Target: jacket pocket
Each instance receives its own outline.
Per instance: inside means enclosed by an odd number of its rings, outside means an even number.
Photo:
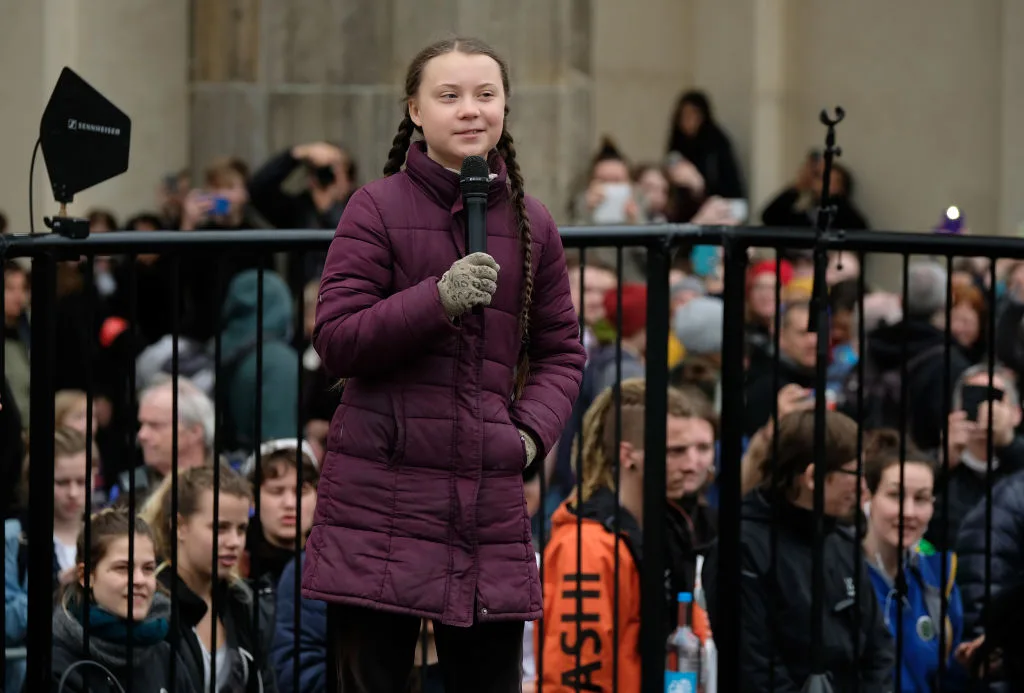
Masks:
[[[389,464],[393,465],[401,463],[404,459],[405,453],[406,431],[404,409],[404,388],[401,386],[396,386],[398,391],[392,390],[389,395],[391,401],[394,430],[393,438],[391,442],[391,452],[389,456]]]

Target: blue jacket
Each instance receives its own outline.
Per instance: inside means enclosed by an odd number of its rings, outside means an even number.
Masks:
[[[300,632],[296,635],[294,619],[296,562],[292,560],[284,567],[278,586],[275,631],[270,653],[272,665],[276,675],[279,693],[319,693],[326,689],[327,629],[326,617],[327,613],[325,602],[301,598]],[[294,652],[297,643],[299,650],[300,679],[298,692],[293,687]],[[300,558],[305,562],[305,553]]]
[[[24,645],[27,632],[27,581],[20,573],[18,562],[22,531],[20,522],[16,519],[7,519],[5,523],[5,563],[4,567],[5,585],[5,646],[10,647],[20,647]],[[25,677],[26,668],[26,659],[7,660],[5,673],[4,690],[11,691],[20,691]]]
[[[963,607],[958,587],[955,582],[957,562],[955,553],[947,554],[947,569],[944,584],[942,578],[942,554],[936,553],[928,544],[918,544],[909,553],[904,568],[906,587],[902,610],[902,656],[896,656],[900,663],[901,689],[904,693],[930,693],[937,688],[935,681],[939,673],[939,656],[940,634],[934,624],[939,621],[941,613],[941,600],[945,597],[947,601],[945,624],[946,672],[943,689],[949,691],[966,690],[959,687],[965,674],[952,655],[963,636]],[[868,557],[871,578],[886,624],[896,644],[897,625],[900,619],[898,591],[890,578]]]

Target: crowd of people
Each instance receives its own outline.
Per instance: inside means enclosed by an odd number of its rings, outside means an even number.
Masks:
[[[815,670],[808,652],[819,644],[835,691],[924,691],[965,691],[981,676],[996,690],[1024,679],[1012,654],[1020,638],[1000,617],[1018,607],[1024,567],[1024,418],[1019,394],[1024,374],[1024,264],[961,258],[949,278],[944,264],[923,257],[910,265],[905,297],[859,285],[860,258],[846,253],[829,259],[830,327],[825,456],[813,455],[817,335],[809,329],[811,258],[788,250],[752,252],[747,278],[741,595],[722,595],[715,589],[722,353],[724,335],[720,250],[700,245],[679,249],[672,267],[666,455],[666,609],[675,627],[675,594],[693,590],[702,560],[711,638],[722,600],[741,605],[743,690],[798,690]],[[57,275],[53,509],[54,691],[134,690],[323,692],[327,681],[328,607],[298,591],[327,451],[338,445],[330,426],[346,387],[323,361],[348,364],[367,348],[328,354],[314,346],[327,252],[281,256],[255,251],[206,256],[142,255],[60,263]],[[549,690],[636,690],[639,684],[640,570],[642,555],[645,394],[645,381],[647,298],[644,255],[626,252],[622,287],[610,255],[597,251],[567,257],[569,286],[586,356],[579,394],[561,437],[522,473],[524,496],[499,501],[525,508],[535,531],[531,556],[544,564],[543,621],[506,643],[522,650],[521,685]],[[336,228],[359,185],[356,163],[339,145],[316,142],[283,151],[254,171],[237,158],[212,162],[196,188],[185,171],[162,182],[157,207],[120,224],[105,210],[89,214],[90,232],[275,228]],[[673,113],[664,162],[633,165],[610,139],[601,144],[569,213],[577,223],[750,223],[741,168],[705,93],[686,92]],[[32,460],[28,430],[31,355],[28,263],[4,262],[4,375],[0,414],[5,518],[6,691],[21,691],[28,612],[28,527],[27,483]],[[821,195],[822,157],[811,151],[798,174],[760,214],[763,225],[810,227]],[[409,690],[445,691],[437,650],[465,648],[447,627],[419,617],[400,626],[417,644]],[[822,643],[809,640],[815,465],[825,465],[825,619]],[[866,228],[847,168],[835,166],[831,182],[839,228]],[[349,451],[367,458],[387,444],[373,413],[350,416]],[[401,441],[432,441],[402,455],[430,455],[438,439],[424,410]],[[380,623],[348,630],[341,624],[339,648],[386,647],[386,627],[379,643],[359,640]],[[396,168],[427,170],[426,156],[407,141]],[[520,429],[524,454],[538,443]],[[352,530],[345,541],[357,549],[362,539]],[[497,574],[495,585],[520,584]],[[179,373],[171,374],[175,340]],[[82,529],[91,513],[88,545]]]

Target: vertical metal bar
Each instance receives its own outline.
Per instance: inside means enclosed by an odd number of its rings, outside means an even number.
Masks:
[[[863,455],[864,443],[863,411],[864,405],[864,363],[866,348],[866,330],[864,322],[864,300],[866,288],[865,274],[866,258],[864,253],[859,253],[857,317],[857,347],[856,380],[858,384],[856,396],[857,447],[856,462],[857,471],[856,496],[854,515],[855,541],[851,549],[854,553],[853,565],[858,566],[863,562],[863,544],[866,528],[861,509],[863,505],[862,490],[864,475]],[[854,634],[860,634],[863,625],[861,609],[857,606],[853,612]],[[862,570],[854,570],[854,592],[858,600],[861,599],[862,581]],[[862,655],[862,644],[859,635],[854,638],[854,661],[859,662]]]
[[[171,319],[172,341],[172,372],[171,376],[172,396],[172,434],[171,501],[169,545],[170,553],[170,595],[171,603],[170,626],[170,656],[168,690],[174,690],[177,680],[177,668],[180,644],[180,620],[178,608],[179,595],[178,591],[178,545],[177,536],[179,485],[179,471],[177,462],[179,449],[179,380],[180,360],[179,341],[181,326],[181,256],[175,253],[172,257],[172,282],[171,289],[173,305]]]
[[[779,458],[779,434],[780,424],[778,410],[778,393],[780,389],[780,364],[782,317],[782,303],[781,296],[782,284],[781,271],[783,259],[781,249],[776,248],[776,256],[774,298],[775,311],[773,319],[772,352],[772,363],[773,383],[772,390],[775,394],[771,404],[773,414],[772,423],[772,464],[773,468]],[[779,526],[780,522],[779,505],[774,498],[771,507],[772,519],[769,530],[769,573],[775,580],[777,575]],[[769,670],[768,674],[769,690],[775,690],[776,663],[774,658],[769,661]],[[776,628],[774,613],[769,613],[769,628]],[[748,297],[745,291],[744,298]],[[771,473],[776,473],[772,468]]]
[[[327,643],[326,691],[333,693],[340,692],[339,681],[339,665],[337,655],[337,630],[340,624],[337,606],[328,603],[326,613],[326,621],[328,638]]]
[[[4,275],[0,284],[0,306],[6,306],[6,269],[8,261],[6,255],[6,240],[0,235],[0,270]],[[5,360],[6,338],[6,329],[0,329],[0,385],[6,385],[6,365]],[[0,681],[6,681],[6,656],[0,659]],[[0,627],[6,634],[6,608],[0,615]],[[16,489],[8,489],[6,498],[10,499],[10,504],[14,506]],[[6,540],[0,551],[0,555],[6,566]],[[18,459],[12,462],[18,465],[22,465],[22,460]],[[6,328],[6,314],[3,327]],[[0,407],[5,404],[0,400]],[[12,453],[8,452],[4,453],[8,455]]]
[[[663,693],[665,673],[665,645],[668,623],[664,591],[666,515],[666,440],[667,414],[669,278],[669,247],[667,238],[648,245],[648,278],[646,374],[645,427],[643,490],[644,515],[642,528],[643,558],[641,568],[641,692],[646,693]]]
[[[724,251],[723,332],[722,358],[721,467],[719,477],[719,506],[717,594],[723,596],[718,599],[716,621],[714,625],[715,643],[718,649],[718,691],[742,691],[741,654],[742,621],[739,607],[739,596],[741,592],[741,475],[744,402],[744,347],[742,337],[745,327],[745,279],[747,259],[746,248],[727,235],[723,240]]]
[[[826,430],[826,405],[827,369],[829,354],[829,323],[826,276],[828,260],[827,250],[818,244],[814,249],[814,286],[810,309],[810,323],[817,332],[815,371],[814,436],[813,444],[814,466],[814,536],[812,556],[811,615],[811,674],[824,674],[825,670],[823,638],[824,622],[824,549],[825,535],[824,518],[826,470],[824,462],[827,447]],[[825,156],[826,167],[825,180],[828,181],[829,157]]]
[[[940,477],[945,484],[949,477],[951,461],[949,457],[949,418],[951,413],[952,375],[951,371],[952,337],[950,315],[953,304],[953,256],[946,256],[946,283],[945,292],[946,320],[944,334],[943,369],[941,449],[941,477],[936,473],[935,486],[938,486]],[[948,613],[948,597],[944,588],[949,579],[949,490],[943,492],[940,515],[941,553],[941,586],[940,617],[938,627],[939,635],[937,693],[942,693],[947,669],[947,658],[944,654],[948,645],[945,625]],[[995,304],[990,304],[993,309]]]
[[[94,489],[93,478],[93,451],[94,438],[92,429],[94,401],[93,362],[95,355],[95,341],[91,338],[88,342],[85,363],[86,408],[86,482],[88,486],[88,496],[83,531],[85,547],[91,547],[92,525],[92,501]],[[94,272],[95,255],[88,255],[84,264],[84,285],[87,290],[86,324],[90,326],[94,325],[96,295],[92,290],[95,281]],[[83,652],[90,653],[91,628],[90,610],[82,608]],[[82,558],[84,565],[84,594],[90,594],[91,570],[91,551],[87,550]],[[90,675],[89,667],[82,667],[83,687],[88,691]]]
[[[421,620],[421,644],[420,679],[420,692],[425,691],[427,680],[428,655],[427,651],[428,645],[427,620]]]
[[[619,245],[616,249],[616,303],[617,307],[615,331],[617,335],[615,357],[615,379],[613,388],[614,426],[614,451],[612,456],[615,502],[613,521],[614,545],[613,571],[614,581],[613,585],[612,684],[613,693],[619,692],[618,681],[619,677],[620,597],[620,561],[619,550],[621,538],[621,469],[619,452],[622,439],[621,385],[622,381],[622,343],[621,338],[623,323],[622,305],[623,297],[623,248]],[[664,319],[668,320],[667,312]]]
[[[256,324],[256,343],[255,347],[256,367],[255,414],[253,444],[255,458],[253,474],[254,516],[262,534],[265,530],[262,524],[261,510],[262,460],[261,442],[262,444],[263,374],[264,351],[263,346],[264,322],[264,268],[262,263],[257,269]],[[257,582],[260,575],[260,567],[261,559],[254,547],[249,547],[249,555],[250,559],[249,574],[253,584],[254,599],[253,597],[254,662],[262,662],[259,622],[261,589]],[[296,449],[296,466],[301,469],[302,452],[300,444]],[[301,535],[301,515],[298,515],[296,526],[296,533]],[[301,496],[301,485],[297,489],[297,494]],[[266,537],[260,537],[259,541],[266,541]]]
[[[138,304],[137,255],[131,254],[124,259],[128,264],[127,276],[129,301],[128,312],[128,326],[126,333],[130,338],[133,345],[138,344]],[[136,399],[136,361],[129,358],[126,402],[130,411],[137,412]],[[135,554],[135,531],[130,531],[128,537],[129,571],[127,592],[131,600],[134,592]],[[129,473],[129,491],[128,506],[132,530],[134,527],[138,506],[136,494],[136,476],[133,468]],[[134,644],[133,640],[134,616],[133,602],[130,600],[128,609],[127,640],[127,662],[134,662]],[[128,427],[127,449],[133,449],[135,438],[129,431],[134,431],[134,427]],[[127,693],[133,693],[134,679],[129,676]]]
[[[304,412],[303,401],[303,354],[300,353],[297,365],[297,377],[296,446],[297,454],[296,485],[297,491],[295,553],[295,567],[292,587],[294,596],[292,613],[294,640],[292,678],[292,690],[297,693],[300,689],[300,649],[302,641],[301,634],[301,599],[302,549],[306,538],[302,526],[302,499],[304,487],[302,445],[304,426],[303,416]],[[305,286],[298,293],[296,329],[295,335],[304,335],[305,325]],[[321,470],[323,461],[316,461]],[[300,258],[305,259],[305,254],[299,252]],[[330,644],[330,634],[328,634],[328,649]]]
[[[582,630],[582,617],[583,613],[582,596],[582,530],[583,476],[582,472],[583,458],[583,434],[582,425],[577,433],[575,474],[576,490],[575,500],[576,508],[576,567],[574,572],[575,580],[576,622],[574,665],[574,671],[581,672]],[[583,319],[585,295],[586,248],[580,248],[581,274],[580,272],[581,320]],[[574,684],[574,693],[580,693],[581,689],[580,677],[576,676]],[[616,335],[617,340],[621,337]]]
[[[226,388],[223,383],[224,377],[221,322],[221,310],[216,312],[214,345],[215,359],[214,369],[215,373],[215,426],[213,460],[213,500],[212,555],[211,605],[212,617],[211,621],[210,674],[209,693],[217,693],[216,657],[217,647],[217,629],[220,618],[220,590],[218,571],[219,556],[220,512],[219,500],[220,492],[220,456],[223,444]],[[217,263],[215,298],[217,306],[223,306],[226,285],[223,264]]]
[[[904,654],[905,637],[903,623],[904,599],[906,595],[903,536],[905,525],[905,474],[909,419],[907,389],[907,380],[909,376],[908,360],[909,315],[909,254],[904,254],[902,266],[902,290],[903,316],[901,334],[900,382],[899,393],[899,471],[898,490],[899,496],[898,515],[897,565],[896,584],[897,588],[896,651],[896,660],[894,671],[901,672]],[[902,693],[902,676],[898,674],[895,678],[895,693]],[[948,331],[949,305],[946,309],[947,327]]]
[[[993,430],[994,420],[991,389],[994,385],[995,367],[996,284],[997,280],[995,258],[990,258],[988,295],[989,303],[987,333],[988,378],[987,382],[988,388],[986,399],[989,416],[986,423],[985,525],[985,585],[983,609],[982,613],[987,614],[991,613],[992,582],[992,520],[993,488],[994,434]],[[987,680],[989,675],[989,659],[987,656],[983,665],[983,680]]]
[[[33,512],[31,535],[28,544],[28,580],[30,585],[47,586],[52,585],[53,547],[54,423],[54,396],[55,286],[56,264],[52,254],[41,253],[33,259],[31,282],[32,291],[31,300],[32,311],[31,334],[32,357],[30,365],[30,434],[33,456],[44,463],[29,465],[29,506]],[[27,668],[25,686],[26,691],[46,691],[52,687],[51,657],[52,633],[48,626],[52,620],[52,596],[48,588],[28,590]]]
[[[546,545],[547,495],[549,491],[547,487],[547,468],[544,460],[541,460],[541,465],[539,473],[539,485],[540,503],[537,511],[538,525],[538,552],[540,556],[538,571],[542,594],[542,604],[544,603],[545,577],[545,562],[543,557]],[[535,624],[534,654],[536,690],[540,693],[543,687],[543,652],[545,639],[543,611],[540,617]],[[584,326],[580,323],[580,338],[582,344]],[[565,438],[561,437],[555,446],[560,446],[564,444]],[[573,411],[569,416],[575,416],[575,406]],[[560,451],[555,455],[561,455]]]

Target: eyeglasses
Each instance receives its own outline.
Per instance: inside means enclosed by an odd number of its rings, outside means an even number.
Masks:
[[[831,473],[835,473],[854,477],[856,478],[860,476],[856,468],[850,469],[843,467],[834,471]]]

